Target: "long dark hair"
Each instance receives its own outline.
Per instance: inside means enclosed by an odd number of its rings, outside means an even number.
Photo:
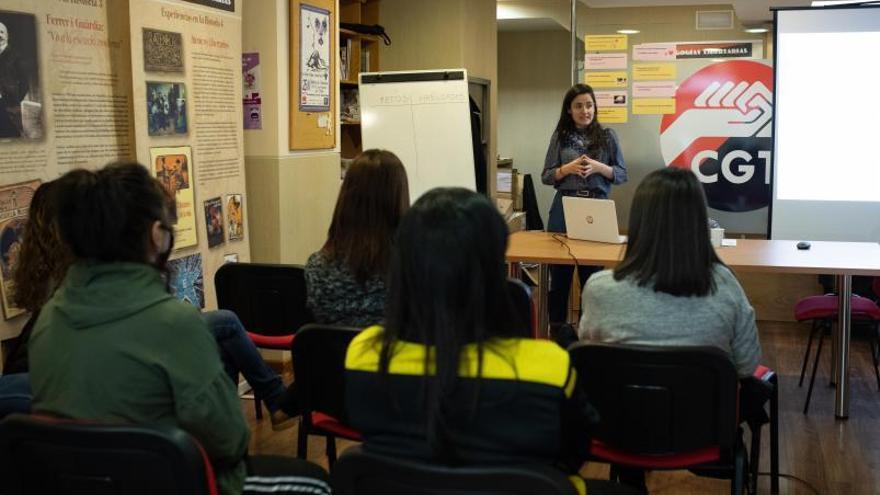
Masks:
[[[460,188],[437,188],[426,193],[412,207],[402,220],[393,250],[388,294],[386,304],[386,326],[382,336],[379,370],[387,375],[394,342],[401,340],[430,346],[425,359],[427,426],[427,441],[437,458],[448,459],[454,456],[454,449],[449,440],[447,416],[453,405],[450,398],[458,379],[460,353],[466,344],[476,344],[478,356],[478,377],[482,370],[483,345],[492,338],[521,336],[523,332],[514,319],[514,310],[507,289],[504,259],[507,242],[507,226],[495,208],[485,196]],[[427,378],[430,360],[436,363],[436,375],[431,379]]]
[[[393,237],[401,218],[409,207],[410,200],[406,172],[399,158],[389,151],[372,149],[362,152],[348,168],[336,204],[327,239],[321,251],[328,259],[345,264],[358,282],[362,284],[375,275],[385,275],[387,271]]]
[[[607,134],[598,120],[598,107],[594,92],[591,86],[579,83],[572,86],[565,94],[562,104],[560,115],[555,131],[559,142],[564,143],[577,135],[585,137],[589,143],[587,151],[591,158],[598,159],[598,154],[603,150],[608,149]],[[570,113],[572,101],[581,94],[588,94],[593,101],[594,111],[593,118],[584,130],[578,129]]]
[[[14,289],[12,299],[17,306],[32,312],[37,311],[45,304],[63,278],[68,267],[72,260],[69,250],[61,241],[57,225],[57,209],[56,205],[57,181],[50,181],[40,185],[32,196],[17,263],[13,271]]]
[[[132,162],[123,162],[109,165],[97,171],[79,169],[69,172],[60,178],[58,187],[59,229],[62,237],[69,246],[76,258],[107,262],[147,262],[152,223],[158,220],[168,230],[174,221],[174,204],[160,182],[150,176],[145,166]]]
[[[704,296],[714,291],[713,269],[716,264],[722,264],[710,242],[708,227],[706,199],[701,185],[696,177],[690,170],[668,167],[649,174],[636,189],[629,218],[628,242],[623,260],[614,271],[614,278],[619,281],[630,276],[639,286],[652,286],[655,291],[663,292],[676,296]]]

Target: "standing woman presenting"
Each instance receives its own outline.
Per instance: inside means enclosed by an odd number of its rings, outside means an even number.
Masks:
[[[610,129],[603,128],[598,121],[596,99],[592,88],[584,84],[575,84],[565,94],[558,123],[550,141],[542,174],[542,183],[555,187],[557,191],[550,207],[547,232],[566,233],[565,219],[562,204],[562,196],[574,196],[588,198],[607,199],[612,185],[626,182],[627,174],[621,149],[616,133]],[[551,265],[550,269],[549,316],[550,323],[564,323],[566,319],[567,304],[571,282],[573,267],[569,265]],[[597,271],[598,267],[579,267],[579,277],[582,286],[591,273]]]

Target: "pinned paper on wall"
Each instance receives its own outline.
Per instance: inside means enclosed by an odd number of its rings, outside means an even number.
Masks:
[[[633,98],[670,98],[675,96],[677,85],[675,81],[648,81],[646,82],[634,82],[632,86],[632,94]]]
[[[639,63],[633,65],[632,72],[633,76],[633,80],[637,81],[648,80],[658,80],[675,79],[677,74],[677,69],[675,63]]]
[[[674,114],[676,110],[676,100],[673,98],[633,98],[633,115]]]
[[[633,61],[672,61],[676,60],[677,51],[675,43],[652,43],[636,45],[633,48]]]
[[[589,52],[592,51],[610,51],[627,50],[627,35],[616,34],[614,35],[589,35],[585,36],[585,50]]]
[[[615,90],[613,91],[595,91],[596,103],[599,108],[615,107],[626,106],[628,99],[627,92],[624,90]]]
[[[586,83],[594,88],[626,88],[628,85],[628,76],[626,71],[613,71],[611,72],[587,72],[585,77]]]
[[[585,70],[625,69],[627,69],[628,57],[626,52],[621,53],[587,53],[585,56]]]
[[[598,112],[598,120],[603,124],[613,124],[628,123],[628,114],[627,109],[624,105],[623,107],[599,107]]]

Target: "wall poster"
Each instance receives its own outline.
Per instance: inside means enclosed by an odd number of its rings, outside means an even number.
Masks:
[[[8,320],[25,312],[25,310],[17,307],[11,302],[11,295],[14,290],[13,272],[17,262],[19,250],[31,200],[41,181],[36,180],[7,186],[0,188],[0,272],[2,295],[2,303],[5,319]]]
[[[38,36],[35,15],[0,11],[0,138],[15,138],[40,139],[43,135],[41,90],[36,37]]]
[[[243,125],[244,129],[262,129],[261,100],[260,90],[261,84],[261,77],[260,58],[259,53],[242,53],[242,79],[243,111],[244,121]]]
[[[330,76],[330,56],[331,52],[329,31],[330,17],[330,11],[301,3],[300,8],[300,35],[299,110],[306,112],[325,112],[330,110],[331,81]]]
[[[163,147],[150,149],[151,162],[151,172],[175,199],[176,203],[177,222],[174,226],[174,249],[176,250],[197,245],[196,222],[194,207],[194,183],[191,148],[187,145],[178,147]]]
[[[143,48],[144,68],[145,72],[163,72],[180,73],[184,72],[183,39],[181,33],[177,33],[154,29],[143,28]]]
[[[176,297],[181,300],[189,303],[198,308],[202,309],[205,307],[203,266],[201,254],[197,253],[195,254],[168,261],[171,293]]]

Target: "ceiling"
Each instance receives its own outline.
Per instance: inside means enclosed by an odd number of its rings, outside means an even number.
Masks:
[[[741,24],[761,24],[772,20],[771,8],[805,6],[810,5],[811,0],[730,0],[726,1],[694,0],[580,0],[580,3],[591,8],[620,8],[697,5],[710,7],[715,6],[725,9],[733,8]],[[500,31],[567,29],[570,16],[570,0],[497,0],[499,8],[498,27]]]

